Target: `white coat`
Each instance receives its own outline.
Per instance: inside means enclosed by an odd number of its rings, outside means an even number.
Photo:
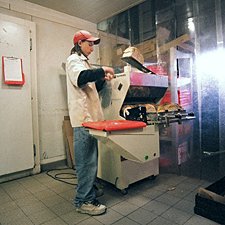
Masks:
[[[83,55],[79,56],[77,53],[70,55],[67,59],[66,65],[67,83],[67,94],[69,114],[72,127],[81,127],[83,122],[91,122],[100,121],[104,119],[100,99],[98,93],[96,89],[95,82],[90,82],[81,88],[77,86],[78,77],[81,71],[88,69],[90,69],[90,65],[89,65],[85,56]]]

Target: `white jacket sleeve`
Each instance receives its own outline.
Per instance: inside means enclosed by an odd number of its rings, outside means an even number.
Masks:
[[[85,59],[83,59],[76,54],[72,54],[67,58],[66,67],[66,71],[67,75],[71,82],[74,86],[78,87],[78,83],[77,83],[80,72],[88,69],[85,64]]]

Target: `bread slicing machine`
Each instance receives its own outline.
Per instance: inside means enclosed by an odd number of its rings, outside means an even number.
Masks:
[[[145,123],[145,127],[138,123],[136,127],[129,127],[129,124],[133,125],[134,121],[126,120],[127,126],[121,128],[117,125],[126,118],[120,113],[124,105],[150,103],[159,103],[161,99],[164,95],[168,87],[168,77],[166,76],[145,73],[135,70],[130,65],[126,65],[122,73],[114,75],[116,78],[107,83],[101,94],[102,98],[102,105],[106,124],[114,122],[114,126],[113,129],[108,129],[104,126],[100,129],[90,126],[91,122],[83,124],[83,126],[89,128],[89,133],[98,139],[99,147],[98,178],[114,184],[121,192],[126,194],[129,185],[148,177],[159,175],[159,133],[158,122]],[[141,118],[143,117],[139,112]]]

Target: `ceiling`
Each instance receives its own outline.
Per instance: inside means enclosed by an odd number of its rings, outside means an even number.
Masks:
[[[98,23],[117,14],[126,10],[140,3],[146,1],[144,0],[62,0],[25,0],[25,1],[37,4],[48,8],[80,18],[97,24]]]

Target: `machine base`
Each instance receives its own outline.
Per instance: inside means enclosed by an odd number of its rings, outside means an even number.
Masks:
[[[146,178],[153,176],[157,176],[159,173],[159,159],[157,158],[147,162],[142,163],[129,160],[122,158],[120,155],[108,148],[104,148],[100,142],[99,151],[99,159],[98,174],[98,178],[99,178],[112,184],[122,192],[122,194],[126,194],[128,186],[131,184]]]

